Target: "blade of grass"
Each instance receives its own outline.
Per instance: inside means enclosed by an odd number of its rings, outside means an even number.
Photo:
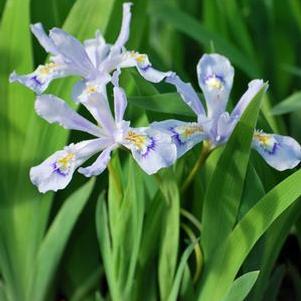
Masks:
[[[73,228],[77,220],[88,200],[94,184],[94,180],[91,180],[76,191],[65,201],[50,227],[38,251],[34,273],[34,279],[32,289],[27,300],[44,300],[47,295],[47,292],[53,279],[55,272],[65,247],[70,236]]]
[[[258,240],[279,216],[301,196],[301,188],[300,184],[301,178],[301,169],[284,180],[267,193],[242,219],[227,238],[212,255],[210,260],[205,267],[201,288],[198,299],[200,301],[205,301],[209,299],[212,301],[219,301],[224,295],[229,288],[244,260],[254,245]],[[239,248],[237,248],[237,242],[241,242]],[[219,284],[217,288],[216,283]]]
[[[250,152],[251,145],[253,134],[260,108],[261,101],[265,88],[262,88],[253,99],[244,113],[233,132],[223,152],[211,177],[204,201],[202,222],[203,226],[202,237],[201,243],[204,251],[205,261],[209,258],[213,251],[227,236],[231,231],[237,219],[240,202],[243,190],[243,186],[246,175]]]

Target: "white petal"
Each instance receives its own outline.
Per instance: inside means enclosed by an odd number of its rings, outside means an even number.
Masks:
[[[206,114],[203,106],[197,94],[194,89],[190,83],[184,83],[176,74],[172,74],[172,75],[167,77],[165,81],[175,86],[178,92],[181,96],[184,102],[194,111],[197,116],[205,116]]]
[[[103,150],[102,152],[96,160],[91,166],[86,167],[82,168],[84,167],[79,168],[78,172],[86,176],[87,177],[95,176],[99,175],[104,171],[108,164],[110,160],[111,156],[111,152],[116,146],[117,145],[113,145]]]
[[[58,53],[57,49],[55,45],[45,32],[43,27],[41,23],[37,23],[30,26],[32,32],[36,37],[43,48],[49,53],[54,54],[52,55],[57,55]]]
[[[64,31],[58,28],[54,28],[50,30],[50,37],[53,41],[60,54],[64,56],[75,69],[77,69],[79,74],[85,78],[93,76],[96,70],[89,58],[87,54],[83,45],[75,38]]]
[[[151,127],[160,131],[163,131],[169,135],[172,139],[177,148],[177,159],[183,155],[197,144],[206,139],[208,135],[204,131],[203,127],[199,123],[193,122],[186,122],[175,120],[168,120],[164,121],[151,123]]]
[[[106,144],[100,139],[95,139],[91,140],[85,141],[76,144],[72,144],[66,147],[62,150],[56,152],[39,165],[31,168],[30,173],[30,177],[33,184],[37,186],[40,192],[44,193],[48,191],[56,191],[64,188],[68,185],[72,178],[75,169],[85,161],[91,156],[102,149]]]
[[[134,158],[142,169],[147,173],[151,174],[155,173],[162,168],[167,167],[173,164],[177,157],[176,150],[176,146],[172,142],[170,136],[165,133],[159,131],[154,129],[148,128],[137,128],[135,129],[130,129],[124,137],[122,144],[126,147],[130,149]]]
[[[232,66],[227,58],[218,54],[204,54],[200,60],[197,66],[197,72],[199,84],[204,94],[207,106],[207,111],[210,118],[218,115],[225,111],[229,96],[232,86],[234,74],[234,70]]]
[[[125,44],[128,41],[130,32],[131,12],[131,7],[132,3],[124,3],[123,6],[123,16],[122,20],[121,29],[118,37],[115,43],[112,48],[113,48],[113,51],[120,52],[121,49]]]
[[[269,165],[278,170],[281,171],[294,168],[300,163],[301,157],[301,148],[299,143],[294,139],[288,136],[284,136],[273,134],[268,134],[261,132],[255,132],[252,145],[255,150],[260,154]]]
[[[62,100],[52,95],[45,95],[38,96],[35,103],[35,109],[39,116],[40,116],[50,123],[58,123],[66,129],[70,129],[77,130],[89,133],[95,136],[101,136],[102,132],[100,128],[95,125],[80,115],[72,109]]]
[[[115,127],[115,122],[113,118],[111,110],[108,102],[106,89],[106,85],[97,81],[93,82],[83,80],[78,82],[74,85],[72,95],[76,102],[83,104],[99,124],[108,132],[112,132]]]
[[[51,81],[55,79],[64,77],[68,75],[76,75],[75,71],[69,68],[69,66],[65,64],[55,62],[51,62],[44,65],[39,65],[37,69],[33,72],[25,75],[18,75],[15,71],[11,74],[9,79],[11,83],[16,81],[24,85],[35,92],[35,93],[40,94],[44,92],[47,88],[51,82]]]
[[[110,51],[110,45],[106,44],[104,39],[102,35],[101,35],[99,31],[97,31],[94,39],[85,40],[84,42],[84,46],[90,60],[97,69],[99,65],[106,57],[107,57]]]

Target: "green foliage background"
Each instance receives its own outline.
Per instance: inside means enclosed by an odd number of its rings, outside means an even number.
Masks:
[[[301,94],[300,90],[301,60],[301,3],[297,0],[134,0],[131,34],[127,48],[147,53],[155,67],[161,70],[174,70],[184,79],[197,87],[195,66],[203,53],[215,51],[227,56],[237,69],[229,109],[234,105],[252,78],[262,78],[270,83],[267,95],[260,91],[246,111],[226,146],[216,150],[211,154],[189,188],[183,192],[181,187],[198,157],[202,146],[197,146],[177,162],[175,166],[154,176],[145,175],[123,151],[116,152],[108,170],[96,179],[88,180],[77,174],[67,189],[58,193],[39,194],[28,178],[29,167],[37,164],[69,141],[80,140],[80,135],[48,124],[36,116],[33,107],[34,95],[22,86],[8,83],[8,76],[15,69],[20,73],[27,73],[46,60],[46,54],[29,32],[29,23],[42,22],[46,28],[61,27],[81,40],[92,37],[98,27],[109,42],[113,42],[120,28],[122,0],[0,0],[1,23],[0,34],[0,301],[37,301],[52,300],[91,301],[161,300],[240,301],[278,300],[281,293],[283,277],[289,278],[292,288],[293,298],[301,299],[301,277],[297,266],[275,264],[278,256],[289,233],[301,241],[300,197],[301,193],[301,171],[296,170],[280,173],[270,168],[254,153],[250,151],[251,139],[254,127],[291,135],[301,142]],[[190,121],[195,117],[170,87],[164,84],[153,85],[142,80],[134,70],[127,71],[122,75],[122,86],[126,88],[130,104],[126,115],[138,125],[171,117]],[[48,91],[67,100],[72,106],[70,91],[75,79],[68,78],[53,83]],[[77,108],[85,115],[83,108]]]

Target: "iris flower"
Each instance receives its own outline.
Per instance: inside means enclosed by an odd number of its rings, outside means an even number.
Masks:
[[[234,70],[227,58],[217,54],[205,54],[200,60],[197,66],[197,73],[199,85],[202,90],[206,102],[207,112],[205,110],[196,92],[189,83],[185,83],[174,73],[168,76],[165,81],[175,86],[184,101],[193,111],[197,117],[197,121],[189,123],[176,120],[168,120],[154,123],[153,127],[161,130],[165,130],[172,138],[177,147],[177,153],[179,158],[194,146],[202,141],[208,141],[211,148],[213,148],[226,143],[247,106],[254,97],[265,85],[263,81],[258,79],[253,80],[249,83],[248,88],[236,105],[231,113],[226,112],[226,108],[232,86],[234,74]],[[264,159],[269,165],[278,170],[283,170],[293,168],[298,165],[301,159],[301,148],[298,142],[291,137],[265,133],[262,131],[255,131],[253,137],[252,146]]]
[[[153,174],[162,168],[171,165],[176,159],[176,147],[172,142],[170,136],[151,127],[134,128],[130,127],[130,122],[122,120],[127,106],[127,101],[125,93],[118,83],[118,79],[120,71],[118,70],[113,75],[112,81],[114,85],[114,118],[107,104],[106,99],[102,97],[102,94],[96,93],[90,96],[90,103],[95,101],[98,105],[91,112],[98,124],[97,125],[89,121],[70,108],[64,101],[52,95],[46,95],[38,96],[35,105],[36,113],[50,123],[58,123],[66,129],[77,130],[88,133],[96,137],[96,138],[69,145],[62,150],[56,152],[38,166],[31,168],[30,175],[31,180],[38,188],[40,192],[45,192],[51,190],[55,191],[65,188],[71,180],[75,170],[79,167],[78,172],[88,177],[95,176],[101,174],[107,166],[111,156],[111,152],[120,146],[124,147],[132,153],[133,157],[144,171],[149,174]],[[93,164],[87,167],[80,167],[84,162],[97,153],[101,153]]]
[[[38,94],[44,93],[51,81],[55,79],[65,77],[70,75],[79,76],[82,78],[75,86],[73,92],[73,98],[79,102],[84,102],[88,99],[90,95],[96,92],[105,94],[105,86],[111,79],[111,73],[119,68],[132,67],[136,67],[139,73],[147,80],[154,82],[158,82],[165,78],[170,73],[161,72],[153,68],[146,55],[133,51],[127,51],[124,46],[128,40],[130,27],[131,15],[131,3],[123,3],[123,16],[121,29],[116,41],[113,45],[107,44],[98,30],[94,39],[87,40],[82,44],[75,38],[59,28],[54,28],[50,30],[49,37],[45,32],[40,22],[31,26],[31,30],[45,50],[50,54],[50,62],[44,65],[39,65],[34,72],[26,75],[19,75],[13,72],[10,77],[11,82],[17,81],[23,84]]]

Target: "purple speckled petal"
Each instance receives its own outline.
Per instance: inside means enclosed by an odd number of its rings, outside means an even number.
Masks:
[[[74,172],[78,166],[79,166],[93,155],[108,146],[107,145],[108,141],[99,138],[90,140],[83,141],[76,144],[71,144],[63,149],[56,152],[39,165],[31,168],[30,173],[30,177],[33,184],[37,186],[40,192],[44,193],[48,191],[56,191],[65,188],[71,180]]]
[[[231,89],[233,84],[234,70],[232,66],[227,58],[218,54],[204,54],[200,60],[197,66],[197,72],[199,84],[204,94],[207,106],[207,113],[209,118],[211,118],[219,115],[225,111]]]
[[[171,137],[165,133],[152,128],[136,128],[134,129],[130,129],[124,136],[122,144],[126,147],[131,150],[133,157],[139,165],[146,173],[151,174],[155,173],[162,168],[167,167],[171,165],[175,162],[176,158],[176,147],[172,141]]]
[[[300,163],[301,157],[301,148],[299,143],[294,139],[288,136],[284,136],[273,134],[268,134],[261,132],[256,131],[254,135],[252,145],[255,150],[260,154],[269,165],[278,170],[281,171],[294,168]]]
[[[170,136],[177,149],[177,159],[183,155],[188,151],[194,147],[194,146],[207,138],[207,134],[205,133],[203,128],[201,124],[194,122],[186,122],[175,120],[166,120],[159,122],[154,122],[150,125],[152,129],[153,128],[166,133]]]

